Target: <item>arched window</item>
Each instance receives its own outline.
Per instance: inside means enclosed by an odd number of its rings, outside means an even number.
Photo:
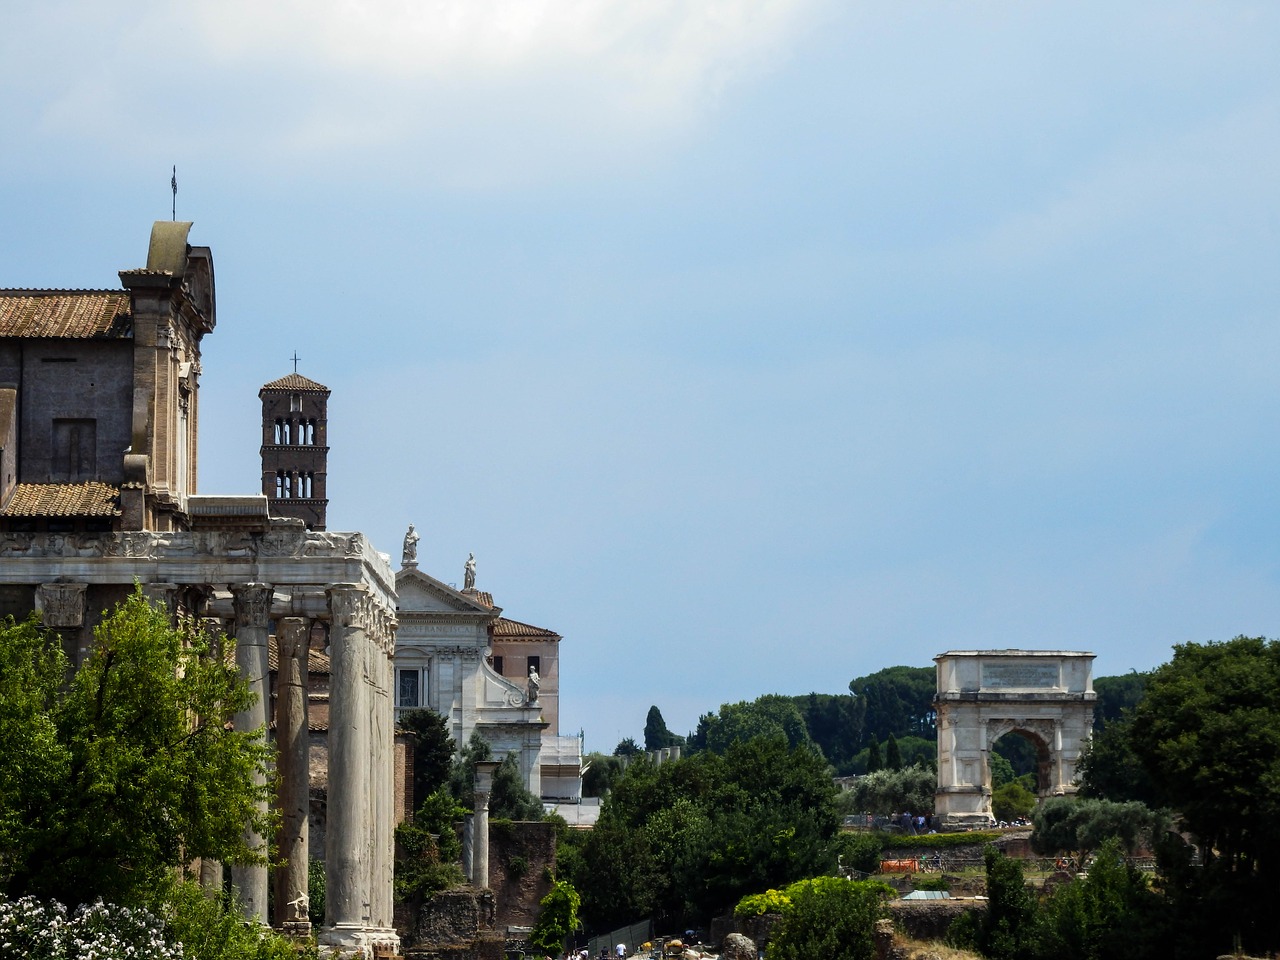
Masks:
[[[283,471],[277,471],[275,482],[275,497],[278,499],[282,499],[285,495],[285,481]]]
[[[309,445],[315,445],[315,431],[316,425],[314,419],[307,421],[306,430],[306,443]]]
[[[274,425],[274,444],[279,445],[282,443],[283,433],[283,426],[281,418],[276,418]]]

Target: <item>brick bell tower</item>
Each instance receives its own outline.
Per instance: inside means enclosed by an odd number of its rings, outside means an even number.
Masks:
[[[262,493],[268,497],[272,516],[292,517],[303,520],[309,530],[323,531],[326,527],[327,494],[327,402],[331,391],[326,387],[295,372],[263,386],[259,393],[262,404]]]

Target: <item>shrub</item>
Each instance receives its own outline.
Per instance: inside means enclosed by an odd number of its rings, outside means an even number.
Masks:
[[[174,960],[184,957],[182,948],[166,930],[162,919],[143,909],[125,907],[100,901],[79,907],[71,916],[62,904],[55,901],[47,904],[28,896],[15,901],[0,900],[0,959],[5,960],[74,960],[81,957],[98,957],[108,960]]]
[[[768,946],[767,960],[870,960],[874,955],[874,930],[876,921],[885,914],[884,900],[893,893],[887,885],[874,881],[851,881],[835,877],[819,877],[789,885],[783,893],[790,900]]]
[[[868,874],[878,872],[884,838],[883,835],[871,833],[842,833],[836,839],[834,846],[839,865]]]
[[[562,948],[567,937],[582,927],[579,919],[580,897],[576,890],[567,881],[557,881],[540,903],[540,912],[528,940],[529,944],[539,950],[549,953],[558,953]]]
[[[768,913],[782,913],[790,904],[790,899],[783,893],[775,889],[770,889],[763,893],[751,894],[743,897],[734,909],[734,918],[743,919],[758,916]]]

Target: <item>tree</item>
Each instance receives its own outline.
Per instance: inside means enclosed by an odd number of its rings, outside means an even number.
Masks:
[[[1033,815],[1034,828],[1031,841],[1034,850],[1040,854],[1072,853],[1082,868],[1091,852],[1110,839],[1131,853],[1144,844],[1151,844],[1168,828],[1168,816],[1137,802],[1120,803],[1060,796],[1047,799],[1037,807]]]
[[[767,956],[771,960],[810,960],[821,957],[825,960],[871,960],[875,955],[874,933],[876,921],[886,914],[884,900],[894,892],[884,884],[873,881],[854,882],[834,877],[817,877],[792,884],[783,892],[789,902],[784,905],[781,919],[771,936]]]
[[[901,769],[903,764],[901,753],[896,738],[892,732],[887,738],[885,754],[885,765],[888,769],[896,771]]]
[[[863,702],[863,735],[883,741],[891,733],[899,737],[911,735],[931,739],[936,738],[936,712],[933,705],[937,682],[936,669],[932,667],[893,666],[850,681],[849,688],[854,697]]]
[[[1280,919],[1271,911],[1258,911],[1254,905],[1280,885],[1280,643],[1259,638],[1239,637],[1223,643],[1176,645],[1173,658],[1150,674],[1142,700],[1133,709],[1129,743],[1153,782],[1157,801],[1180,812],[1184,828],[1198,837],[1205,862],[1199,882],[1215,900],[1211,914],[1218,936],[1215,946],[1221,953],[1238,934],[1245,949],[1261,951],[1280,947]]]
[[[948,941],[963,947],[976,949],[990,960],[1032,960],[1036,952],[1038,917],[1035,898],[1026,886],[1021,861],[1007,857],[990,844],[984,851],[988,905],[986,913],[969,912],[954,921],[948,932]]]
[[[645,751],[655,751],[668,747],[683,744],[683,739],[669,731],[658,707],[653,704],[647,714],[644,734],[645,746]]]
[[[455,799],[463,805],[469,807],[474,801],[475,764],[492,759],[492,749],[478,730],[473,730],[466,745],[462,748],[453,764],[450,776],[450,790]]]
[[[628,737],[620,741],[613,752],[615,756],[623,756],[627,757],[634,756],[642,752],[639,746],[633,738]]]
[[[1021,779],[1015,779],[995,788],[992,797],[992,808],[994,817],[999,821],[1010,822],[1030,815],[1036,806],[1037,800],[1036,796]]]
[[[583,797],[602,797],[611,789],[613,784],[621,777],[624,769],[623,761],[617,756],[591,752],[585,759],[582,787]]]
[[[1131,717],[1111,721],[1096,731],[1086,745],[1077,767],[1077,774],[1080,784],[1080,795],[1087,798],[1104,799],[1118,802],[1137,801],[1150,805],[1157,804],[1157,790],[1150,775],[1133,747]]]
[[[29,622],[0,625],[0,884],[11,897],[33,894],[75,904],[101,897],[123,902],[140,900],[161,886],[176,867],[202,856],[230,863],[264,862],[264,854],[245,845],[245,826],[270,836],[272,823],[264,811],[270,792],[266,777],[270,753],[259,731],[233,731],[229,725],[235,713],[251,706],[253,694],[216,642],[186,621],[175,628],[136,591],[98,625],[90,657],[68,683],[59,638]]]
[[[462,849],[453,824],[467,815],[468,809],[457,801],[448,789],[441,787],[423,800],[413,817],[396,827],[396,851],[394,885],[396,898],[415,905],[433,893],[462,883],[464,879],[459,863]]]
[[[868,752],[866,768],[869,774],[881,770],[884,765],[881,757],[878,740],[873,737],[868,748]]]
[[[583,925],[579,919],[580,897],[572,885],[565,881],[556,881],[549,892],[540,902],[540,911],[528,939],[529,945],[548,954],[557,954],[563,949],[565,940]]]
[[[448,721],[440,714],[430,709],[411,710],[400,716],[399,724],[411,737],[413,745],[413,797],[426,798],[449,781],[456,747],[448,730]]]
[[[1130,670],[1130,673],[1118,676],[1100,677],[1094,679],[1093,684],[1097,699],[1095,705],[1095,730],[1101,730],[1125,716],[1141,701],[1145,692],[1145,687],[1150,674]]]
[[[792,747],[811,744],[806,725],[799,709],[791,698],[770,694],[758,698],[754,701],[722,705],[718,714],[711,720],[706,733],[706,749],[723,754],[734,742],[745,742],[758,737],[781,737]]]
[[[537,821],[542,819],[543,807],[540,799],[532,794],[526,787],[515,754],[508,754],[494,773],[490,796],[490,818],[523,821]]]
[[[854,807],[859,811],[881,814],[908,812],[922,814],[932,812],[937,785],[936,774],[928,767],[914,766],[896,771],[885,768],[859,779],[852,790]]]

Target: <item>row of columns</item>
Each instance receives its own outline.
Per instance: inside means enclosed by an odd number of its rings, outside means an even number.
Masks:
[[[361,584],[336,584],[325,591],[330,624],[329,753],[328,813],[325,852],[326,876],[326,919],[320,942],[358,949],[395,940],[392,912],[393,868],[394,780],[392,711],[394,620]],[[307,887],[310,805],[307,708],[309,619],[285,616],[277,622],[277,692],[275,715],[281,825],[277,844],[281,862],[275,877],[277,923],[288,933],[309,934]],[[234,717],[237,730],[265,729],[269,699],[268,635],[274,587],[264,583],[232,584],[237,665],[256,695],[254,704]],[[247,917],[266,923],[268,870],[264,865],[232,868],[232,881]],[[266,849],[266,839],[247,830],[245,840],[254,849]]]

